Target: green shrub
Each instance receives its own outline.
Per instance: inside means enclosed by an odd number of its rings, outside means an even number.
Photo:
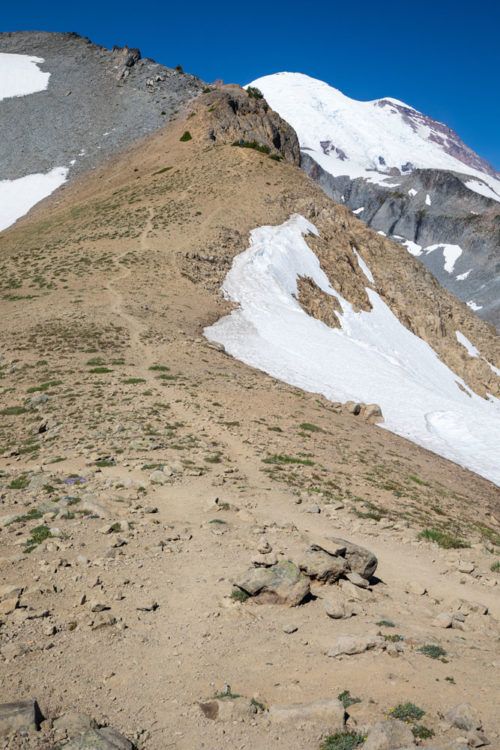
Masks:
[[[435,734],[433,730],[421,724],[417,724],[412,727],[412,732],[415,738],[424,740],[432,738]]]
[[[240,138],[240,140],[233,142],[232,146],[244,148],[252,149],[265,154],[269,155],[271,151],[270,147],[266,145],[258,143],[257,141],[246,141]]]
[[[432,644],[427,644],[416,650],[432,659],[443,659],[448,653],[440,646]]]
[[[41,525],[32,529],[30,537],[26,543],[24,550],[27,554],[33,551],[33,549],[41,543],[52,536],[49,528],[45,525]]]
[[[339,694],[338,697],[346,710],[350,706],[361,702],[361,699],[353,696],[352,697],[349,690],[345,690]]]
[[[464,540],[458,537],[456,537],[446,532],[431,528],[427,528],[420,532],[419,538],[434,542],[444,549],[452,549],[467,548],[471,545]]]
[[[425,715],[425,711],[414,704],[415,703],[408,702],[398,705],[389,712],[393,718],[406,722],[412,722],[420,719]]]
[[[245,602],[249,597],[249,594],[241,589],[237,588],[235,588],[231,593],[230,597],[235,601],[241,602]]]
[[[321,750],[354,750],[363,744],[365,740],[364,736],[356,732],[350,731],[345,732],[338,732],[325,738],[325,739],[321,745]]]
[[[265,97],[262,93],[257,87],[249,86],[246,90],[249,97],[252,98],[258,99],[262,99]]]
[[[274,454],[264,459],[263,458],[263,463],[270,464],[286,465],[287,464],[296,464],[308,466],[312,466],[315,464],[312,460],[288,455],[284,454]]]
[[[192,140],[192,137],[189,131],[185,131],[181,137],[180,136],[180,141],[182,142],[186,142]]]

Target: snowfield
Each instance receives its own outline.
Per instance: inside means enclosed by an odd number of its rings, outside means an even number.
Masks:
[[[65,167],[57,167],[44,174],[30,174],[14,180],[0,180],[0,232],[13,224],[24,215],[37,203],[48,196],[62,184],[66,179],[69,170]],[[50,73],[41,71],[38,66],[45,61],[41,58],[20,54],[0,53],[0,102],[4,99],[11,97],[23,96],[46,90],[49,82]]]
[[[24,215],[37,203],[48,196],[66,181],[68,169],[64,167],[57,167],[45,174],[31,174],[15,180],[6,180],[0,181],[0,231],[4,230]]]
[[[225,297],[239,304],[239,308],[203,331],[208,339],[224,346],[228,353],[244,362],[303,390],[320,393],[330,400],[345,402],[349,400],[380,404],[385,420],[383,427],[465,467],[500,485],[500,402],[495,399],[484,400],[471,391],[456,374],[445,365],[430,346],[403,326],[376,292],[366,287],[373,309],[369,312],[355,312],[350,304],[332,288],[315,255],[307,245],[303,235],[318,233],[315,227],[302,216],[294,215],[282,225],[260,227],[251,232],[250,247],[235,258],[222,287]],[[307,314],[296,299],[298,277],[310,277],[327,294],[336,296],[342,306],[341,329],[333,329]],[[366,263],[358,256],[360,266],[368,281],[373,278]]]
[[[438,141],[443,137],[440,131],[435,132],[422,122],[423,116],[417,110],[398,100],[387,98],[364,102],[351,99],[338,90],[321,81],[300,73],[283,72],[262,77],[249,84],[261,90],[270,106],[294,128],[298,136],[300,144],[322,168],[334,176],[362,177],[374,183],[390,186],[395,178],[388,176],[391,168],[398,168],[402,174],[409,174],[413,168],[443,169],[475,177],[464,184],[470,189],[500,202],[500,180],[469,166],[447,153]]]
[[[7,53],[0,53],[0,100],[11,97],[22,96],[47,89],[50,76],[50,73],[41,71],[38,66],[45,61],[42,58],[19,54]]]

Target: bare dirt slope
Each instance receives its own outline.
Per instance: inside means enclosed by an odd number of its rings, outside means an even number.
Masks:
[[[53,196],[0,238],[1,291],[0,390],[1,506],[0,703],[36,697],[46,720],[38,733],[3,740],[7,748],[50,747],[73,736],[72,749],[85,747],[67,712],[89,715],[101,726],[112,725],[144,750],[208,748],[316,748],[343,723],[334,704],[287,714],[275,706],[336,698],[346,690],[362,701],[348,708],[347,728],[365,735],[398,704],[411,702],[426,713],[397,730],[423,725],[436,734],[423,745],[454,749],[488,739],[495,748],[500,740],[495,687],[498,668],[498,490],[488,482],[314,396],[286,386],[227,357],[204,340],[201,331],[229,309],[217,292],[234,256],[246,248],[252,227],[285,221],[296,210],[314,221],[322,235],[312,243],[335,287],[360,307],[368,303],[350,249],[354,245],[372,268],[379,291],[407,325],[432,343],[443,358],[480,393],[496,387],[484,362],[466,359],[453,339],[456,327],[482,344],[497,365],[495,335],[395,245],[378,236],[324,196],[295,165],[291,134],[278,144],[260,101],[243,118],[255,140],[269,145],[270,154],[231,146],[235,131],[216,116],[218,106],[228,116],[228,99],[244,102],[237,89],[203,95],[185,118]],[[251,600],[235,585],[256,557],[301,563],[312,541],[328,536],[340,537],[373,550],[380,564],[368,589],[360,580],[325,583],[305,577],[311,593],[299,607]],[[452,726],[451,706],[470,703],[468,727]],[[339,637],[355,636],[357,654],[343,655]],[[341,606],[340,620],[327,615],[324,602]],[[426,528],[441,546],[418,536]]]

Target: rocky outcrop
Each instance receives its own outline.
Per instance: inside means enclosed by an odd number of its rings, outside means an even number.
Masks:
[[[204,130],[209,141],[216,144],[228,144],[253,147],[297,165],[300,163],[300,149],[296,133],[277,113],[270,109],[265,99],[251,95],[239,86],[231,85],[217,88],[203,96],[196,105],[197,111],[203,115],[202,120]]]

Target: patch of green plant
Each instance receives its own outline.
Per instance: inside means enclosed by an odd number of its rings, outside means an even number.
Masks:
[[[267,707],[263,703],[252,697],[250,701],[250,705],[256,709],[256,712],[263,712],[267,711]]]
[[[312,423],[308,423],[307,422],[299,424],[301,425],[298,426],[303,430],[311,432],[323,432],[322,428]]]
[[[425,711],[411,702],[407,702],[403,704],[399,704],[390,711],[391,716],[396,719],[406,722],[412,722],[417,721],[425,715]]]
[[[105,366],[99,366],[90,369],[89,372],[93,374],[102,374],[111,373],[113,370]]]
[[[170,368],[169,367],[164,365],[156,364],[157,365],[153,365],[148,368],[151,371],[156,371],[165,372],[170,370]]]
[[[100,366],[105,365],[105,361],[101,358],[100,357],[96,357],[91,359],[86,362],[86,365],[91,366]]]
[[[470,547],[470,544],[464,540],[460,538],[439,530],[431,528],[427,528],[420,532],[418,536],[419,538],[434,542],[444,549],[453,549],[466,548]]]
[[[224,691],[216,692],[214,695],[214,699],[225,700],[234,700],[241,697],[241,695],[236,693],[232,693],[230,686]]]
[[[386,642],[399,642],[404,641],[404,636],[403,636],[399,634],[383,634],[383,637]]]
[[[22,475],[12,480],[9,484],[7,488],[16,490],[21,489],[25,489],[29,484],[29,479],[27,475]]]
[[[31,530],[30,537],[26,543],[24,550],[27,554],[31,552],[40,544],[44,541],[52,536],[49,528],[45,525],[41,525],[36,527]]]
[[[354,750],[362,745],[365,740],[365,736],[353,731],[349,731],[345,732],[340,732],[327,736],[321,745],[321,750]]]
[[[23,414],[27,412],[26,408],[22,406],[12,406],[4,408],[0,411],[0,415],[5,416],[14,416]]]
[[[283,432],[282,428],[278,426],[269,426],[267,429],[274,432],[281,433]]]
[[[215,464],[221,463],[222,459],[222,455],[221,453],[217,452],[204,457],[204,461],[208,463]]]
[[[16,517],[11,523],[18,522],[27,522],[33,520],[40,519],[43,514],[40,510],[34,508],[29,511],[25,514]]]
[[[214,524],[221,524],[226,525],[227,522],[221,519],[212,519],[207,523]]]
[[[250,596],[248,593],[241,589],[237,588],[235,588],[231,593],[230,598],[236,601],[241,602],[245,602]]]
[[[115,465],[115,461],[113,459],[109,458],[105,458],[101,459],[97,459],[95,462],[96,466],[101,468],[110,467]]]
[[[285,454],[274,454],[263,459],[263,463],[270,464],[284,465],[291,464],[296,464],[308,466],[313,466],[314,462],[309,459],[305,459],[298,457],[292,456]]]
[[[395,627],[395,623],[393,621],[385,619],[382,619],[376,623],[377,626],[382,627],[391,627],[389,628]]]
[[[427,644],[417,649],[418,652],[430,658],[434,659],[438,659],[442,660],[448,653],[440,646],[432,644]]]
[[[420,724],[415,724],[411,729],[412,732],[415,738],[423,740],[432,738],[435,733],[432,729]]]
[[[249,97],[252,98],[259,99],[263,99],[264,97],[263,93],[256,87],[250,86],[248,86],[246,90]]]
[[[121,381],[125,384],[136,384],[145,383],[146,381],[145,379],[136,377],[132,377]]]
[[[182,142],[186,142],[192,140],[192,137],[189,131],[185,131],[179,140]]]
[[[269,155],[271,151],[270,147],[266,145],[258,143],[257,141],[247,141],[240,139],[232,143],[232,146],[250,149],[252,149],[264,154]]]
[[[62,384],[63,381],[57,380],[51,380],[53,381],[48,381],[39,385],[40,386],[34,386],[27,389],[27,393],[43,392],[48,390],[53,387],[55,387]]]
[[[281,155],[277,154],[271,154],[269,157],[271,160],[279,162],[283,160],[283,158]]]
[[[456,684],[455,681],[454,677],[450,676],[446,676],[445,679],[445,681],[449,682],[449,683],[454,685]]]
[[[343,705],[346,710],[349,706],[360,703],[362,699],[352,696],[351,695],[349,690],[345,690],[337,696]]]
[[[409,475],[408,478],[411,481],[419,485],[427,487],[431,485],[427,482],[419,478],[418,476],[414,475]]]
[[[500,573],[500,560],[498,560],[494,562],[490,567],[491,572],[498,573]]]

